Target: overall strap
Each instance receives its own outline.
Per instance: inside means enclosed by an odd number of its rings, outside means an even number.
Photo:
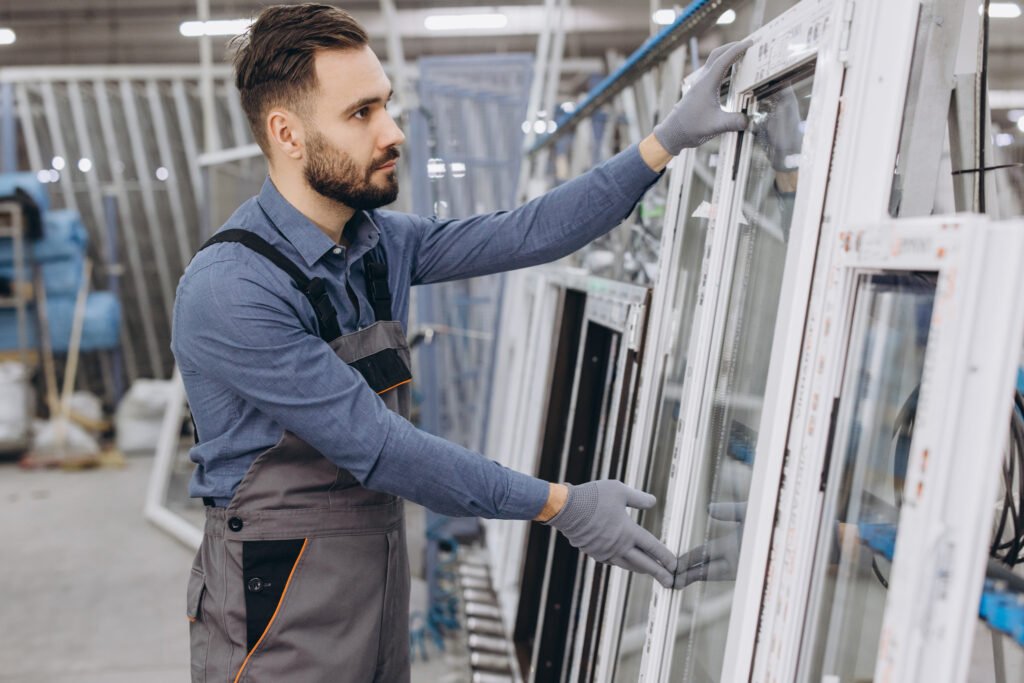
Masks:
[[[363,257],[363,262],[366,279],[368,295],[373,308],[375,320],[380,321],[388,321],[393,320],[392,307],[392,298],[388,282],[388,269],[386,255],[380,242]]]
[[[217,243],[235,242],[243,245],[265,257],[290,276],[298,289],[305,295],[314,309],[317,319],[321,338],[329,343],[341,335],[340,327],[338,323],[336,310],[328,297],[326,286],[322,278],[316,277],[310,278],[303,273],[301,269],[260,236],[248,230],[231,228],[217,233],[206,242],[199,251]]]

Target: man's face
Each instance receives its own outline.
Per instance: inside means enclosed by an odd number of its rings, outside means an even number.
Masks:
[[[375,54],[366,46],[359,50],[335,50],[321,52],[314,58],[318,87],[311,97],[310,115],[305,127],[304,177],[312,189],[324,196],[358,210],[375,208],[394,202],[398,193],[396,161],[400,155],[398,147],[406,139],[385,108],[391,95],[391,86]]]

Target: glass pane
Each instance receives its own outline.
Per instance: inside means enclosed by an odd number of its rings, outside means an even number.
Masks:
[[[695,165],[688,195],[680,208],[680,232],[677,280],[673,296],[671,345],[667,353],[665,372],[659,390],[658,406],[644,489],[657,497],[657,505],[642,515],[641,522],[645,528],[660,537],[674,442],[678,424],[682,387],[688,353],[688,345],[695,311],[699,277],[704,253],[709,213],[704,209],[711,203],[719,144],[717,137],[696,151]],[[615,672],[615,681],[634,681],[638,679],[643,643],[653,584],[653,579],[632,573],[626,599],[620,647]]]
[[[801,660],[801,680],[818,681],[834,676],[839,681],[872,681],[883,615],[890,565],[899,518],[899,510],[935,292],[935,276],[919,274],[865,275],[859,284],[850,348],[840,401],[836,435],[816,565],[816,578],[812,588],[813,608],[809,614],[808,635]]]
[[[803,125],[807,115],[814,75],[805,71],[777,85],[771,94],[759,96],[748,112],[753,123],[753,138],[740,215],[732,227],[737,233],[721,353],[711,397],[710,418],[692,491],[695,498],[687,535],[692,548],[683,558],[690,568],[683,591],[678,636],[673,650],[671,681],[716,682],[720,680],[744,516],[768,370],[788,242],[799,165]]]

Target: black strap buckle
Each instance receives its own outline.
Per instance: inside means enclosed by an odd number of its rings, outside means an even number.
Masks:
[[[337,312],[330,300],[323,279],[316,277],[311,279],[304,292],[314,309],[321,328],[321,337],[327,340],[332,340],[341,335],[337,319]]]

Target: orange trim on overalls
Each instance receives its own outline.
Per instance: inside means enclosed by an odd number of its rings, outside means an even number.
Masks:
[[[396,384],[381,391],[377,392],[378,395],[381,395],[403,385],[410,383],[413,380],[410,378]]]
[[[288,577],[277,606],[264,631],[252,649],[247,655],[234,679],[234,683],[238,683],[250,659],[259,647],[263,641],[273,624],[283,603],[294,574],[299,563],[308,544],[308,538],[305,538],[302,546]]]

